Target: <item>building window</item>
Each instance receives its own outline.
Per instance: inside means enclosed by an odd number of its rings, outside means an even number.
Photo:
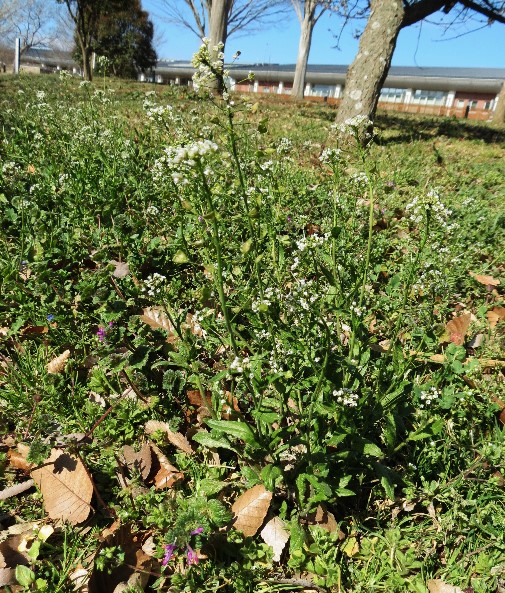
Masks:
[[[484,105],[484,109],[486,110],[490,110],[491,108],[491,101],[486,101]]]
[[[427,90],[417,89],[414,93],[411,100],[412,103],[423,105],[441,105],[445,103],[447,95],[447,93],[443,91],[431,91]]]
[[[457,103],[457,107],[460,108],[464,107],[465,101],[462,99],[458,99]]]
[[[398,103],[403,102],[405,94],[405,89],[391,88],[382,88],[379,101],[389,102],[393,102]]]
[[[478,101],[476,100],[472,100],[470,104],[470,107],[473,109],[477,108]]]

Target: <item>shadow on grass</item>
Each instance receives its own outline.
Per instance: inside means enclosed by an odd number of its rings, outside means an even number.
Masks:
[[[479,140],[488,144],[499,143],[505,143],[505,127],[494,127],[488,124],[453,118],[436,118],[405,116],[390,113],[388,114],[378,114],[376,120],[377,127],[382,130],[392,129],[399,132],[387,137],[379,138],[378,143],[383,145],[433,139],[442,136],[464,140]]]

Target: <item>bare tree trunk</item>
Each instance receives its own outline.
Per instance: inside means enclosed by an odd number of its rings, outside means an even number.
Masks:
[[[315,12],[317,5],[317,0],[306,0],[305,5],[305,9],[303,19],[300,19],[301,30],[293,85],[292,94],[293,99],[303,99],[304,95],[305,83],[307,66],[311,45],[312,33],[317,20],[315,17]]]
[[[212,61],[218,60],[219,51],[224,51],[224,46],[226,42],[227,34],[229,10],[232,0],[212,0],[209,18],[209,52]],[[219,80],[215,80],[210,84],[211,90],[221,91]],[[222,50],[217,49],[220,43],[224,44]]]
[[[493,123],[504,124],[505,122],[505,80],[502,85],[501,89],[499,93],[497,103],[493,115],[492,119]]]
[[[91,57],[92,53],[91,48],[86,46],[81,40],[80,45],[82,58],[83,72],[83,79],[86,80],[91,81],[93,76],[92,68],[91,63]]]
[[[389,70],[398,35],[404,18],[404,5],[402,0],[372,0],[370,16],[368,22],[360,40],[358,53],[347,73],[344,95],[337,112],[336,122],[340,124],[358,115],[365,115],[373,122],[376,110],[381,88]]]

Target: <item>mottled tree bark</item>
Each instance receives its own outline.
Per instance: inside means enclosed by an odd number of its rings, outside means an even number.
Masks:
[[[493,123],[504,124],[505,122],[505,81],[504,81],[501,88],[498,98],[497,104],[494,111],[493,116]]]
[[[337,112],[336,122],[341,124],[357,115],[365,115],[373,122],[381,89],[388,72],[400,29],[404,18],[404,5],[402,0],[372,0],[369,20],[361,37],[357,56],[348,70],[344,95]]]
[[[223,45],[223,49],[219,51],[224,51],[224,46],[226,42],[228,25],[228,19],[232,0],[212,0],[211,4],[209,3],[210,12],[209,23],[209,51],[212,61],[217,61],[219,52],[218,46],[221,42]],[[220,92],[223,90],[220,86],[220,81],[216,79],[209,84],[211,90]]]
[[[298,16],[301,28],[300,37],[292,93],[293,99],[303,99],[304,95],[305,83],[307,67],[311,44],[313,30],[317,20],[315,16],[316,9],[318,5],[318,0],[305,0],[303,16],[300,9]]]

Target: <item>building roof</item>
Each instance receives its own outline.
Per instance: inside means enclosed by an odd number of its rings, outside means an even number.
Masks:
[[[420,67],[392,66],[383,87],[396,88],[405,88],[446,91],[450,90],[457,91],[498,93],[505,78],[505,68]],[[226,65],[232,78],[238,81],[246,79],[251,71],[255,74],[256,80],[266,83],[293,83],[295,64],[258,63],[246,64],[233,64]],[[339,65],[308,64],[306,79],[312,85],[344,85],[348,65]],[[23,54],[22,60],[50,65],[76,65],[70,52],[54,50],[46,46],[32,47]],[[194,69],[190,61],[180,61],[163,59],[158,61],[155,69],[157,73],[173,79],[178,78],[187,79],[193,75]]]

